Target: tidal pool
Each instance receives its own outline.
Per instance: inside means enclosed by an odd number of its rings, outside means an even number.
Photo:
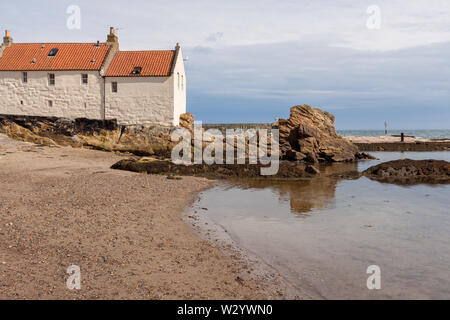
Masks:
[[[450,299],[450,185],[428,185],[424,184],[405,186],[376,182],[363,177],[356,180],[323,177],[311,180],[288,182],[253,181],[224,183],[202,193],[200,199],[194,206],[208,208],[207,215],[228,232],[238,245],[252,252],[283,274],[289,282],[303,292],[306,298],[343,299]],[[377,152],[372,154],[380,159],[351,164],[338,164],[319,168],[326,174],[356,170],[361,171],[380,162],[401,158],[450,160],[450,152]],[[367,289],[367,268],[372,265],[380,266],[381,273],[381,290],[371,290]]]

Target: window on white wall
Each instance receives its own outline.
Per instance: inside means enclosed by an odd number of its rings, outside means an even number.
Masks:
[[[178,85],[178,89],[180,89],[180,73],[177,73]]]
[[[181,90],[184,90],[184,75],[181,75]]]
[[[55,84],[55,74],[49,74],[48,77],[48,85],[50,86],[54,86]]]
[[[53,107],[53,101],[52,100],[48,100],[48,105],[49,107]]]
[[[23,75],[23,83],[28,83],[28,76],[27,72],[23,72],[22,77]]]
[[[88,74],[82,74],[82,84],[86,84],[87,86],[88,82]]]
[[[118,91],[118,86],[117,82],[113,82],[111,83],[112,87],[111,85],[112,91],[113,93],[117,93]]]

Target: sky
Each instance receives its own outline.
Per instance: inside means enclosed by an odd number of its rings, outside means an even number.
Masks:
[[[192,0],[188,1],[122,0],[45,0],[24,0],[2,1],[0,6],[0,30],[10,29],[15,42],[86,42],[105,41],[110,26],[116,26],[121,50],[133,50],[172,49],[179,41],[184,54],[187,83],[187,110],[195,115],[196,119],[208,123],[272,122],[277,118],[287,118],[291,106],[305,104],[323,109],[335,115],[337,129],[383,129],[385,119],[390,129],[450,129],[450,0],[360,0],[356,1],[340,0],[303,1],[299,0]],[[79,9],[79,25],[73,25],[74,11],[67,10],[76,5]]]

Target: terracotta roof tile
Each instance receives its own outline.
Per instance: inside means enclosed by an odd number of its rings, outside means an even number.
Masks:
[[[100,70],[103,62],[108,51],[109,46],[102,42],[97,49],[96,43],[18,43],[4,49],[3,55],[0,59],[0,71],[13,71],[66,70]],[[56,56],[52,57],[47,56],[54,47],[58,49]]]
[[[172,50],[159,50],[155,51],[121,51],[117,52],[107,70],[106,75],[108,77],[131,77],[135,76],[139,77],[152,76],[170,76],[172,66],[176,51]],[[142,69],[139,74],[133,74],[134,67],[141,67]]]

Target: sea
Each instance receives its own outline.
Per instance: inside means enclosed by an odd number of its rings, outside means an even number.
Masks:
[[[403,133],[408,136],[414,136],[418,138],[435,139],[450,139],[450,129],[430,130],[418,130],[400,129],[398,130],[388,130],[387,135],[399,135]],[[337,133],[343,136],[384,136],[386,135],[384,130],[337,130]]]

